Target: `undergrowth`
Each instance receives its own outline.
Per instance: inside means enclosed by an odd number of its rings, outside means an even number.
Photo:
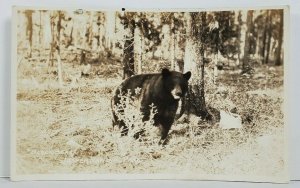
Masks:
[[[158,129],[151,120],[156,113],[154,105],[152,108],[150,121],[143,122],[141,113],[129,93],[121,97],[121,104],[115,107],[119,118],[123,119],[129,130],[127,136],[121,136],[121,130],[112,126],[111,106],[110,99],[113,95],[113,89],[122,82],[120,78],[104,78],[93,75],[93,79],[81,77],[76,86],[59,88],[49,85],[50,81],[56,83],[57,81],[51,77],[47,78],[47,67],[41,64],[31,65],[19,65],[20,73],[18,77],[17,105],[17,140],[18,174],[49,173],[177,173],[194,172],[198,174],[227,174],[267,176],[282,174],[285,162],[283,147],[284,129],[282,105],[283,101],[281,88],[283,75],[276,70],[278,77],[276,82],[262,82],[252,79],[243,79],[236,82],[220,79],[219,87],[207,85],[206,90],[206,104],[219,110],[232,111],[247,118],[241,129],[223,130],[216,124],[196,120],[189,123],[175,122],[170,131],[168,144],[163,146],[158,144],[160,137],[157,133]],[[136,140],[133,135],[140,131],[144,130],[144,135]],[[266,92],[266,83],[270,92]],[[220,90],[221,85],[226,89]],[[34,79],[38,83],[33,83]]]

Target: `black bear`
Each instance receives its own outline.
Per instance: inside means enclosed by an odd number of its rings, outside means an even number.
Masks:
[[[184,74],[174,71],[170,71],[167,69],[163,69],[161,73],[147,74],[142,74],[133,76],[127,79],[120,85],[116,91],[112,100],[113,124],[118,125],[123,131],[122,133],[126,135],[128,130],[127,126],[125,124],[122,120],[118,118],[115,112],[114,107],[120,103],[121,96],[127,94],[129,90],[130,95],[139,98],[139,103],[140,109],[143,115],[143,121],[149,120],[150,112],[152,103],[156,108],[157,112],[154,116],[154,125],[160,128],[160,134],[163,141],[167,136],[175,117],[178,106],[178,101],[185,96],[188,90],[188,81],[191,76],[191,72],[187,72]],[[136,88],[140,88],[139,93],[136,92]]]

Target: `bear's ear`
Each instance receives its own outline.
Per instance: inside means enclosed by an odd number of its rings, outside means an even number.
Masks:
[[[189,80],[191,76],[191,72],[189,71],[187,72],[182,76],[187,80]]]
[[[163,70],[162,68],[162,73],[163,77],[165,77],[169,76],[171,72],[167,69],[165,67]]]

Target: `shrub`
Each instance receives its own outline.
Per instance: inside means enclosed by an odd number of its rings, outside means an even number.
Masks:
[[[117,115],[118,121],[123,121],[125,124],[127,128],[126,128],[128,132],[127,136],[132,138],[133,137],[138,137],[140,141],[147,142],[147,144],[149,144],[153,142],[153,138],[155,138],[157,134],[155,134],[157,127],[154,126],[154,119],[153,121],[154,116],[157,112],[157,110],[153,103],[150,106],[150,117],[148,121],[143,121],[143,115],[139,108],[140,106],[140,100],[138,96],[139,96],[141,90],[142,89],[138,88],[134,91],[136,95],[134,97],[129,89],[126,93],[122,92],[118,95],[119,99],[120,99],[118,104],[113,106],[116,117]]]

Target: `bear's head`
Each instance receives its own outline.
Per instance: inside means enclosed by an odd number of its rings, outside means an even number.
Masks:
[[[163,69],[161,74],[164,82],[164,87],[172,96],[175,100],[178,100],[185,95],[188,89],[188,80],[189,80],[191,76],[191,72],[189,71],[184,74],[174,71],[170,71],[167,69]]]

